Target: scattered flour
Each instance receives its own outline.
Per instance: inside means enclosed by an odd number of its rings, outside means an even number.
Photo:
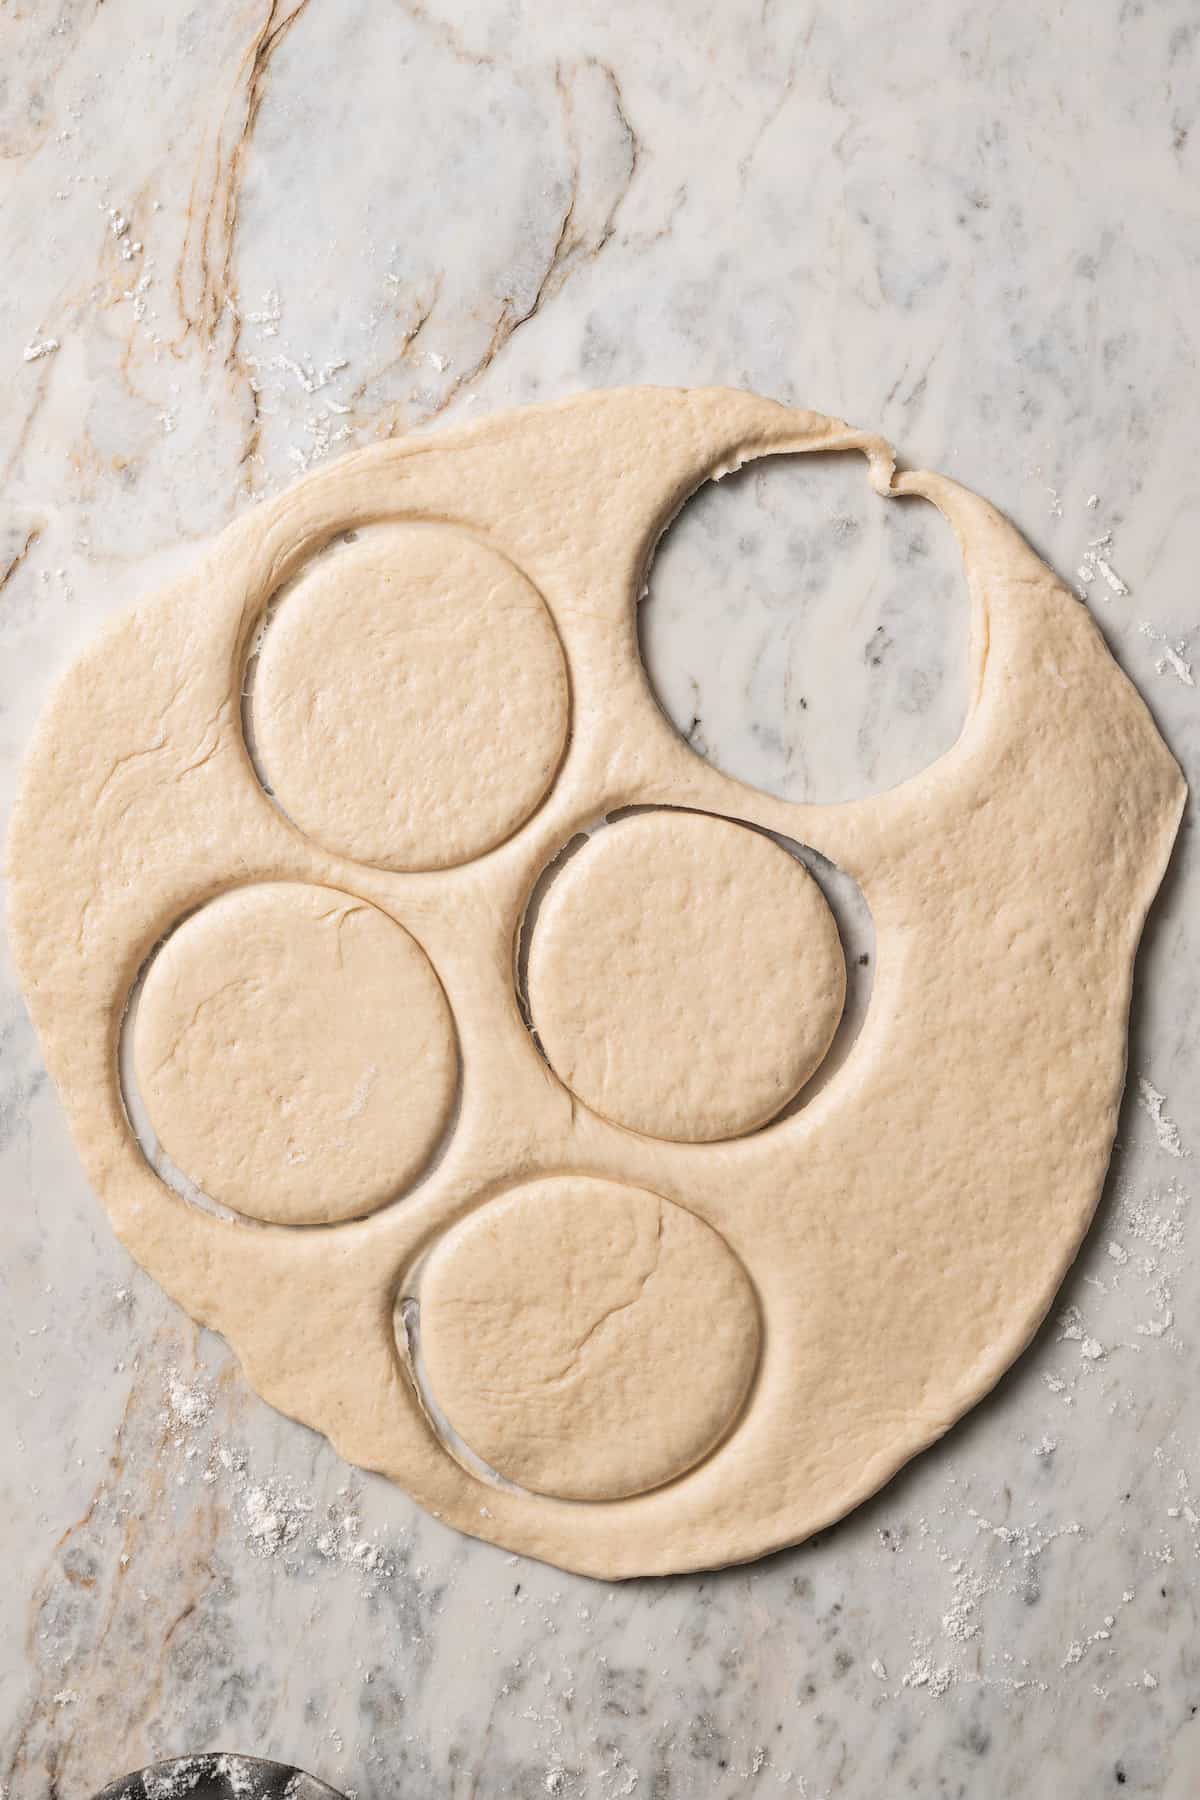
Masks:
[[[320,392],[329,385],[335,376],[349,366],[348,359],[341,358],[330,361],[318,369],[308,360],[297,361],[283,354],[278,354],[270,359],[266,367],[284,371],[294,376],[306,394],[313,395]]]
[[[1159,1252],[1180,1252],[1184,1241],[1184,1219],[1188,1204],[1188,1196],[1176,1182],[1170,1182],[1165,1189],[1153,1189],[1147,1201],[1131,1195],[1125,1197],[1122,1206],[1123,1219],[1129,1234]],[[1153,1259],[1143,1259],[1142,1273],[1155,1273]]]
[[[930,1655],[926,1652],[916,1655],[901,1679],[902,1688],[923,1689],[935,1697],[943,1695],[957,1681],[957,1671],[949,1665],[935,1665]]]
[[[317,1500],[297,1490],[295,1485],[274,1477],[256,1478],[246,1453],[215,1438],[211,1428],[215,1402],[212,1390],[199,1380],[185,1381],[174,1366],[167,1371],[164,1418],[172,1447],[183,1452],[185,1462],[204,1462],[200,1478],[206,1486],[224,1488],[244,1529],[248,1548],[259,1558],[291,1557],[311,1564],[341,1567],[361,1577],[368,1595],[396,1574],[396,1551],[365,1532],[348,1488],[339,1491],[351,1504],[320,1507]]]
[[[937,1696],[957,1685],[980,1683],[1017,1690],[1030,1687],[1049,1692],[1055,1663],[1037,1669],[994,1642],[1001,1617],[1011,1617],[1011,1602],[996,1602],[995,1595],[1036,1601],[1046,1579],[1040,1567],[1052,1544],[1084,1535],[1077,1519],[1047,1524],[1032,1516],[1027,1524],[1011,1520],[1013,1491],[997,1491],[991,1515],[966,1503],[972,1482],[951,1476],[938,1526],[924,1519],[879,1531],[880,1542],[892,1553],[907,1547],[937,1557],[947,1584],[940,1611],[941,1641],[914,1635],[912,1660],[889,1697],[908,1691]],[[1128,1403],[1114,1371],[1121,1353],[1149,1351],[1158,1340],[1170,1341],[1177,1324],[1170,1285],[1182,1266],[1189,1197],[1178,1181],[1117,1192],[1108,1239],[1097,1246],[1108,1279],[1080,1272],[1104,1308],[1085,1317],[1078,1304],[1066,1305],[1057,1319],[1055,1366],[1040,1372],[1046,1390],[1082,1420],[1087,1434],[1077,1452],[1112,1418],[1128,1415]],[[1165,1487],[1163,1528],[1138,1545],[1138,1558],[1149,1567],[1171,1566],[1188,1550],[1200,1561],[1200,1495],[1193,1495],[1187,1445],[1156,1449],[1152,1459],[1160,1492]],[[1136,1599],[1134,1585],[1109,1596],[1099,1619],[1076,1627],[1057,1654],[1060,1683],[1085,1664],[1088,1684],[1105,1694],[1116,1684],[1104,1672],[1136,1677],[1125,1685],[1145,1689],[1141,1671],[1121,1667],[1119,1616]],[[1186,1155],[1160,1094],[1148,1084],[1138,1095],[1170,1155]],[[930,1582],[927,1567],[913,1586],[914,1626],[928,1618]],[[1044,1463],[1059,1450],[1059,1435],[1047,1433],[1029,1448]],[[974,1525],[976,1547],[963,1541],[963,1525]],[[882,1682],[882,1663],[871,1671]]]
[[[983,1577],[961,1560],[952,1566],[954,1596],[951,1606],[942,1619],[943,1632],[949,1637],[961,1643],[973,1638],[980,1632],[979,1602],[991,1589]]]
[[[153,1771],[143,1772],[142,1779],[146,1800],[182,1800],[213,1780],[223,1780],[233,1800],[249,1800],[260,1791],[260,1784],[252,1764],[241,1756],[225,1754],[189,1757],[177,1762],[170,1770],[159,1773]],[[290,1782],[286,1793],[293,1792]]]
[[[1173,673],[1183,685],[1193,689],[1195,682],[1191,666],[1183,654],[1186,640],[1179,640],[1173,644],[1148,621],[1143,620],[1139,625],[1140,634],[1163,646],[1163,653],[1155,663],[1158,674]]]
[[[1061,1329],[1058,1342],[1078,1341],[1081,1361],[1087,1364],[1098,1363],[1108,1353],[1099,1340],[1085,1331],[1078,1306],[1071,1305],[1057,1318]]]
[[[371,1091],[378,1076],[378,1066],[370,1063],[360,1078],[344,1116],[348,1121],[360,1117],[367,1105]]]
[[[121,258],[125,262],[133,261],[144,249],[143,243],[131,236],[131,222],[127,215],[118,206],[105,206],[101,201],[101,206],[108,218],[110,232],[117,241]]]
[[[302,1507],[285,1495],[275,1482],[246,1489],[241,1496],[243,1515],[253,1547],[265,1554],[273,1554],[294,1542],[299,1535],[304,1512],[312,1509]]]
[[[1086,597],[1086,592],[1098,575],[1113,595],[1120,597],[1128,597],[1130,588],[1113,567],[1110,558],[1112,547],[1112,534],[1111,530],[1088,544],[1076,572],[1082,597]]]
[[[243,315],[246,321],[260,328],[263,337],[268,338],[277,336],[282,317],[279,293],[272,288],[263,297],[263,304],[261,309],[250,311]]]
[[[186,1444],[188,1432],[206,1423],[213,1411],[213,1398],[211,1392],[199,1382],[191,1384],[185,1383],[174,1365],[167,1370],[167,1417],[172,1429],[176,1446],[181,1447]]]
[[[1147,1078],[1141,1075],[1138,1079],[1138,1104],[1148,1115],[1154,1125],[1160,1148],[1170,1156],[1180,1159],[1186,1158],[1190,1153],[1182,1143],[1178,1126],[1165,1115],[1166,1097],[1151,1084]]]

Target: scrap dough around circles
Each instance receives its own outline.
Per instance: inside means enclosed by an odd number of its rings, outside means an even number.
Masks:
[[[376,908],[330,888],[276,882],[236,889],[203,906],[172,933],[148,968],[132,1028],[137,1085],[156,1135],[174,1162],[211,1199],[255,1219],[293,1225],[353,1219],[402,1192],[422,1168],[446,1126],[456,1087],[457,1053],[449,1007],[429,960],[407,931]]]
[[[800,863],[766,836],[721,818],[657,810],[617,821],[591,838],[554,877],[531,932],[527,987],[531,1019],[551,1067],[578,1098],[614,1123],[665,1140],[710,1141],[745,1133],[771,1119],[803,1086],[823,1060],[843,1012],[847,977],[837,925],[820,888]]]
[[[438,525],[373,525],[358,541],[333,547],[314,562],[284,598],[264,635],[252,700],[257,751],[273,792],[286,814],[316,842],[355,861],[395,870],[444,868],[470,860],[502,842],[532,814],[546,794],[565,743],[568,713],[567,677],[559,639],[540,595],[506,558],[462,532]]]
[[[1045,1317],[1100,1198],[1124,1087],[1133,958],[1177,831],[1186,789],[1177,765],[1087,611],[991,505],[938,474],[897,471],[887,444],[837,421],[728,390],[602,391],[375,446],[318,469],[232,524],[190,574],[119,617],[63,678],[30,746],[8,842],[8,914],[21,984],[88,1172],[125,1247],[196,1320],[226,1335],[255,1391],[459,1530],[579,1572],[610,1578],[713,1568],[797,1543],[842,1517],[948,1429],[1010,1368]],[[878,493],[932,501],[961,544],[972,647],[970,706],[959,742],[909,782],[853,802],[813,807],[749,789],[702,761],[660,712],[637,657],[637,603],[662,528],[703,481],[767,454],[861,452]],[[563,846],[615,813],[648,807],[740,821],[812,848],[858,884],[876,929],[871,1001],[852,1052],[815,1094],[765,1130],[705,1144],[620,1129],[555,1079],[522,1019],[513,970],[529,897]],[[140,1066],[167,1146],[192,1177],[237,1205],[295,1220],[375,1212],[307,1230],[219,1218],[174,1193],[147,1162],[122,1105],[117,1055],[126,1002],[151,948],[172,931],[148,990]],[[696,1313],[710,1275],[664,1310],[623,1305],[655,1204],[673,1241],[727,1245],[704,1269],[752,1288],[763,1332],[750,1393],[734,1402],[749,1344],[739,1299]],[[396,1303],[417,1290],[455,1426],[528,1481],[644,1491],[569,1501],[491,1478],[441,1437],[405,1362]],[[558,1378],[547,1345],[583,1346],[578,1390],[561,1434],[594,1433],[577,1470],[534,1458],[547,1382],[522,1398],[508,1381],[526,1307],[543,1320],[541,1375]],[[735,832],[791,884],[786,916],[729,945],[773,1034],[774,993],[753,970],[777,927],[808,969],[824,918],[806,877],[752,831],[687,822],[678,833]],[[644,1193],[620,1279],[595,1248],[600,1208],[576,1220],[587,1265],[577,1265],[554,1194],[588,1178]],[[242,728],[242,682],[258,627],[281,594],[265,653],[266,767],[299,831],[262,791]],[[735,1130],[798,1079],[802,1058],[772,1094],[744,1092],[746,1045],[722,1040]],[[615,980],[576,997],[613,1014],[612,1066],[639,1067],[652,1093],[660,1050],[628,1059]],[[579,883],[637,837],[618,820],[558,872]],[[626,1022],[665,1039],[690,990],[670,982],[648,990],[664,1017]],[[351,979],[330,960],[337,929],[310,909],[359,905],[341,930]],[[305,1082],[317,1113],[308,1137],[280,1102]],[[159,1065],[182,1038],[184,1061],[209,1042],[190,1083]],[[589,1359],[641,1357],[637,1391]],[[469,1323],[455,1287],[461,1273],[486,1303]],[[275,883],[311,898],[282,919]],[[550,1039],[558,992],[534,987]],[[491,1407],[489,1345],[509,1383]],[[414,705],[397,702],[409,644]],[[454,1040],[462,1078],[449,1125]],[[243,947],[262,932],[269,972]],[[647,1124],[669,1127],[661,1090]],[[566,1260],[579,1292],[549,1278]],[[241,973],[263,982],[216,998]]]
[[[565,1499],[612,1501],[658,1487],[699,1463],[726,1434],[743,1406],[757,1364],[760,1334],[757,1304],[743,1268],[718,1235],[686,1210],[644,1190],[595,1179],[563,1177],[523,1186],[478,1208],[437,1244],[420,1284],[420,1334],[430,1392],[459,1436],[489,1467],[526,1490]]]

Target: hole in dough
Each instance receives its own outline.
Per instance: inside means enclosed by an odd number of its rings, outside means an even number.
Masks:
[[[657,546],[638,620],[646,675],[665,713],[696,752],[730,775],[791,800],[829,802],[859,798],[898,784],[939,758],[961,734],[968,700],[969,602],[954,537],[932,506],[885,499],[871,489],[857,455],[764,457],[719,482],[709,482],[688,501]]]
[[[329,1223],[363,1217],[404,1192],[433,1167],[452,1127],[459,1082],[458,1046],[448,1003],[425,953],[404,928],[378,908],[335,889],[283,882],[233,889],[188,915],[150,958],[128,1006],[120,1056],[127,1114],[151,1166],[187,1199],[227,1215],[290,1226]]]
[[[478,1207],[435,1243],[420,1271],[419,1304],[409,1290],[398,1304],[398,1342],[432,1424],[447,1447],[476,1475],[563,1500],[613,1500],[651,1490],[691,1470],[727,1438],[742,1413],[758,1364],[762,1338],[758,1302],[745,1269],[720,1235],[686,1209],[642,1189],[573,1174],[528,1183]]]
[[[536,1043],[557,1076],[579,1100],[612,1122],[651,1137],[705,1143],[741,1135],[771,1120],[810,1083],[830,1049],[845,1011],[846,965],[838,923],[819,885],[802,862],[766,834],[734,821],[680,809],[631,809],[553,863],[531,894],[517,957],[519,990]]]
[[[250,758],[264,790],[295,825],[323,848],[361,863],[399,871],[445,868],[467,862],[509,839],[541,805],[555,777],[567,742],[569,703],[566,663],[552,619],[538,592],[506,558],[457,528],[411,522],[374,525],[336,540],[336,553],[319,553],[271,604],[252,643],[243,681],[243,724]]]

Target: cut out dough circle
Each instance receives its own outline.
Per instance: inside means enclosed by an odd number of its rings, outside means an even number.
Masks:
[[[457,1056],[450,1010],[429,961],[407,932],[386,914],[344,892],[290,882],[237,889],[203,907],[175,931],[149,967],[134,1023],[135,1067],[141,1096],[162,1147],[210,1199],[259,1220],[296,1224],[342,1221],[370,1212],[408,1185],[423,1166],[447,1124],[457,1082]]]
[[[319,559],[303,573],[265,633],[253,695],[258,750],[283,811],[319,843],[344,856],[393,870],[439,868],[464,862],[502,843],[533,812],[546,793],[566,741],[568,705],[566,671],[553,623],[538,593],[508,560],[462,533],[431,525],[374,526],[368,538]]]
[[[980,1398],[1030,1339],[1086,1229],[1103,1182],[1121,1093],[1132,957],[1176,830],[1185,790],[1177,767],[1085,611],[992,508],[939,476],[893,474],[887,446],[842,424],[733,392],[646,390],[595,394],[347,457],[232,526],[195,574],[118,621],[63,679],[32,744],[10,839],[11,929],[24,989],[88,1170],[126,1246],[196,1318],[227,1335],[257,1391],[462,1530],[588,1573],[622,1577],[740,1561],[807,1537],[864,1498]],[[560,848],[603,813],[647,804],[728,816],[811,845],[857,880],[872,911],[880,953],[870,1012],[848,1060],[806,1108],[754,1135],[714,1144],[674,1143],[624,1132],[572,1098],[548,1072],[523,1025],[512,984],[513,951],[530,890]],[[758,454],[859,449],[881,491],[931,498],[958,532],[971,590],[975,693],[963,736],[948,755],[901,788],[852,804],[808,808],[752,792],[697,759],[658,712],[637,658],[634,610],[656,535],[699,482]],[[207,1215],[167,1190],[145,1163],[123,1112],[114,1056],[119,1020],[140,964],[182,917],[226,890],[284,881],[344,891],[387,912],[421,946],[448,997],[462,1053],[461,1107],[443,1156],[415,1189],[365,1218],[332,1227],[248,1229]],[[516,831],[478,860],[408,875],[350,862],[289,824],[258,787],[239,729],[238,693],[249,644],[270,601],[337,534],[388,519],[429,522],[494,548],[542,598],[571,673],[571,742],[547,794]],[[534,1179],[609,1180],[673,1204],[722,1239],[755,1291],[765,1330],[750,1400],[715,1449],[674,1479],[624,1499],[564,1501],[488,1481],[440,1443],[397,1348],[390,1315],[459,1226]]]
[[[817,884],[800,863],[764,836],[723,819],[658,812],[615,822],[569,861],[544,900],[531,941],[527,987],[532,1021],[551,1066],[577,1097],[614,1122],[653,1137],[698,1142],[740,1135],[773,1117],[811,1077],[825,1055],[841,1018],[847,986],[837,924]]]
[[[654,1489],[699,1463],[732,1426],[749,1389],[758,1358],[760,1331],[753,1289],[721,1238],[689,1212],[642,1190],[575,1176],[527,1185],[473,1211],[437,1244],[421,1284],[421,1338],[431,1390],[466,1444],[500,1475],[533,1492],[569,1499],[613,1500]]]

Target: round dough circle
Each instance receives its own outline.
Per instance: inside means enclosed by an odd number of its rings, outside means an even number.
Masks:
[[[658,811],[622,819],[594,836],[554,878],[531,933],[527,990],[533,1024],[552,1069],[578,1098],[611,1121],[650,1136],[678,1141],[714,1141],[747,1132],[769,1120],[796,1094],[823,1060],[844,1009],[845,964],[836,922],[817,884],[798,861],[763,834],[729,820],[684,812]]]
[[[717,1232],[685,1209],[645,1190],[587,1177],[567,1176],[527,1184],[473,1211],[436,1245],[421,1281],[420,1328],[426,1372],[434,1398],[464,1442],[498,1473],[527,1490],[563,1499],[615,1500],[651,1490],[694,1467],[726,1436],[740,1414],[758,1363],[761,1336],[757,1301],[744,1267]]]
[[[461,531],[441,526],[408,524],[371,526],[359,540],[317,558],[289,593],[266,631],[252,696],[257,751],[279,804],[298,827],[322,846],[359,862],[395,870],[437,869],[464,863],[503,842],[532,814],[547,793],[565,747],[569,705],[566,666],[557,633],[541,596],[511,562]]]
[[[401,926],[380,910],[337,890],[291,882],[233,889],[200,909],[173,932],[149,967],[134,1020],[134,1065],[142,1099],[163,1148],[208,1197],[252,1218],[284,1224],[328,1223],[362,1216],[397,1194],[423,1167],[449,1119],[457,1082],[457,1046],[449,1005],[424,951]]]

